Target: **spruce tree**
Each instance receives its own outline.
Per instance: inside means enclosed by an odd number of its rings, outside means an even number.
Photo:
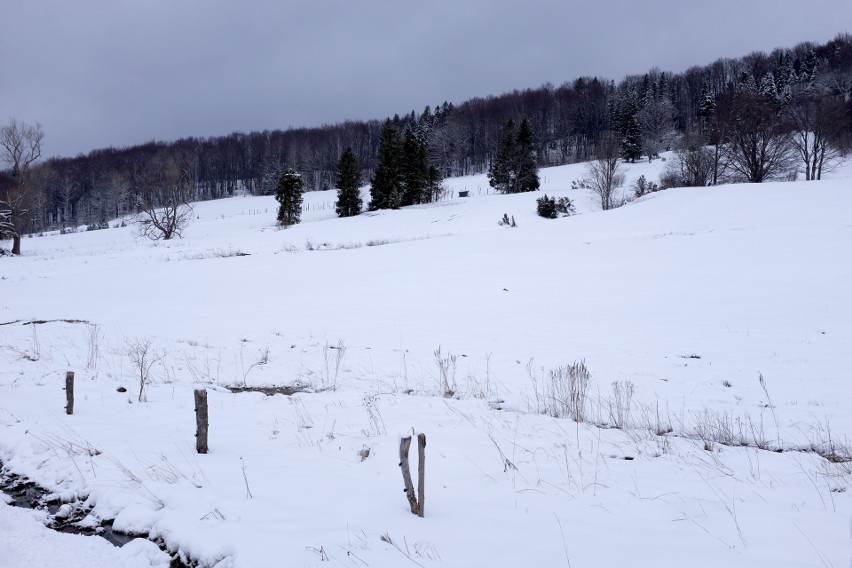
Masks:
[[[698,117],[705,122],[712,116],[716,108],[716,104],[715,97],[709,87],[708,83],[704,82],[699,99],[699,106]]]
[[[402,177],[400,169],[401,156],[402,152],[399,136],[399,131],[389,119],[383,128],[379,142],[376,167],[371,182],[371,201],[369,205],[369,210],[388,209],[396,209],[400,206],[402,194]]]
[[[300,175],[291,168],[281,175],[275,190],[275,198],[279,203],[279,207],[277,220],[282,226],[287,226],[299,223],[302,207],[303,182]]]
[[[813,49],[810,49],[806,55],[802,72],[800,75],[800,80],[805,83],[807,87],[812,87],[816,78],[817,64],[817,58]]]
[[[533,143],[533,134],[528,119],[524,118],[516,134],[514,127],[514,122],[510,119],[504,128],[503,135],[490,169],[488,175],[490,185],[500,192],[508,194],[538,190],[540,184],[536,156]]]
[[[362,174],[360,166],[351,148],[348,148],[342,155],[337,165],[336,178],[336,184],[338,189],[338,193],[336,205],[336,212],[338,216],[343,217],[358,215],[362,209],[362,201],[360,193],[361,177]]]
[[[622,134],[622,141],[621,146],[622,156],[624,160],[632,163],[641,158],[642,152],[642,138],[641,129],[638,122],[636,114],[628,115],[624,124],[624,130]]]
[[[510,119],[504,127],[501,141],[488,173],[489,184],[501,193],[514,193],[515,182],[516,178],[515,163],[517,154],[516,147],[517,140],[514,130],[514,121]]]
[[[433,202],[438,200],[442,196],[444,189],[442,184],[443,180],[443,176],[438,168],[432,165],[429,166],[428,174],[427,189],[425,197],[427,202]]]
[[[519,128],[515,144],[515,156],[516,164],[515,168],[516,176],[514,192],[526,192],[539,190],[540,184],[536,155],[533,143],[533,133],[528,121],[525,117]]]
[[[642,134],[637,115],[640,110],[639,96],[635,87],[619,88],[617,95],[617,112],[613,122],[615,127],[621,138],[621,154],[624,161],[634,162],[641,157],[642,149]]]
[[[402,156],[401,171],[403,188],[401,202],[402,206],[424,203],[429,179],[429,164],[425,145],[421,142],[413,131],[409,130],[405,138],[402,149]]]

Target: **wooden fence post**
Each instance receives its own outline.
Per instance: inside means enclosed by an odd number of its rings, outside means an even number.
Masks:
[[[66,374],[65,386],[66,396],[66,414],[71,415],[73,414],[74,400],[74,379],[75,373],[72,371],[68,371]]]
[[[208,453],[208,414],[207,391],[202,389],[198,389],[194,391],[194,395],[196,418],[196,445],[197,453],[202,454]]]
[[[424,433],[419,433],[418,438],[418,516],[423,517],[424,515],[425,503],[425,455],[426,437]]]
[[[426,439],[425,434],[420,433],[417,437],[418,441],[418,489],[416,497],[411,477],[409,461],[409,451],[412,440],[411,436],[401,438],[400,445],[400,460],[399,465],[401,469],[405,487],[404,492],[409,503],[412,514],[422,517],[424,516],[425,492],[425,451]]]

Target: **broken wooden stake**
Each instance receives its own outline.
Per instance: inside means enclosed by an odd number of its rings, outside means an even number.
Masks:
[[[196,445],[197,453],[202,454],[208,453],[208,414],[207,391],[200,389],[194,391],[195,408],[196,416]]]
[[[71,415],[73,414],[74,400],[74,377],[75,373],[72,371],[68,371],[66,374],[65,386],[66,396],[66,414]]]
[[[425,503],[425,453],[426,439],[425,434],[421,433],[418,436],[418,516],[423,517],[424,515]]]
[[[400,445],[400,460],[399,465],[401,469],[405,486],[404,491],[408,500],[412,514],[424,517],[425,487],[425,451],[426,439],[425,434],[418,434],[418,488],[417,495],[415,495],[410,471],[409,458],[409,451],[412,440],[411,436],[401,438]]]

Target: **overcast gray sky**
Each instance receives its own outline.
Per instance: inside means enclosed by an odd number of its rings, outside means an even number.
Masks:
[[[581,75],[596,75],[616,79],[654,67],[676,72],[717,59],[809,41],[824,42],[852,27],[852,0],[594,0],[579,2],[548,0],[242,0],[9,0],[0,12],[0,124],[14,118],[44,125],[46,155],[73,155],[97,148],[192,136],[224,135],[232,132],[318,125],[352,119],[379,118],[446,101],[454,102],[550,82],[557,85]]]

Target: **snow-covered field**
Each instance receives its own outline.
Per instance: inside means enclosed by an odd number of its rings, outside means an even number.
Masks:
[[[543,192],[510,196],[490,194],[485,176],[446,180],[452,197],[435,204],[338,219],[333,214],[334,192],[307,193],[302,224],[279,231],[272,197],[240,197],[198,204],[184,240],[154,243],[137,237],[132,227],[24,239],[22,258],[0,258],[0,459],[9,471],[29,477],[67,501],[84,496],[94,518],[113,519],[115,529],[151,535],[206,567],[296,566],[571,566],[841,567],[851,558],[852,463],[834,463],[808,449],[840,459],[848,450],[852,419],[852,167],[839,170],[830,181],[678,189],[653,194],[614,211],[601,212],[592,193],[568,188],[585,173],[583,164],[542,170]],[[47,532],[37,521],[41,513],[0,506],[0,566],[163,565],[166,556],[142,542],[114,550],[105,540]],[[559,403],[549,398],[551,371],[584,360],[591,374],[582,423],[540,412]],[[399,439],[413,431],[427,434],[425,518],[409,513],[398,464]],[[210,454],[195,454],[193,389],[206,386],[210,401]],[[535,216],[535,199],[544,193],[574,198],[579,215],[554,221]],[[296,385],[309,390],[292,396],[229,392],[225,386]],[[64,373],[76,372],[75,414],[65,415]],[[148,342],[149,381],[140,403],[138,354]],[[658,178],[662,162],[631,166],[627,178]],[[516,218],[517,228],[497,225],[504,213]]]

